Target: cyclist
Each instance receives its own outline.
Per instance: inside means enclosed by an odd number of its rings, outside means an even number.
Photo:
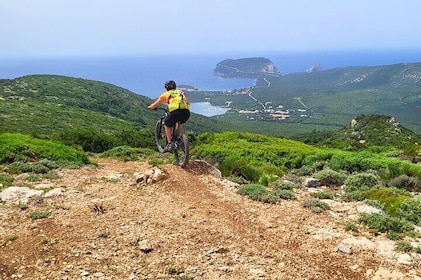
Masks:
[[[165,102],[168,103],[168,109],[169,113],[164,121],[165,133],[168,145],[164,148],[164,152],[169,152],[173,150],[173,145],[171,142],[171,129],[176,123],[180,123],[180,129],[182,129],[182,124],[188,120],[190,116],[190,104],[187,97],[182,90],[176,88],[176,83],[171,80],[166,82],[164,86],[166,90],[165,92],[161,94],[155,102],[147,107],[152,110],[159,106],[160,104]]]

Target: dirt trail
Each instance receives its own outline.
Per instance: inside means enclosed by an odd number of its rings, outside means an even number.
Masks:
[[[76,170],[59,170],[60,178],[34,184],[46,188],[64,188],[61,195],[31,200],[27,209],[0,203],[0,279],[178,279],[184,275],[186,279],[377,279],[379,269],[399,272],[394,279],[417,279],[413,278],[398,278],[412,270],[411,275],[419,274],[419,268],[395,264],[370,249],[353,248],[353,254],[345,254],[337,251],[338,245],[352,234],[344,231],[343,225],[329,213],[316,214],[301,206],[308,193],[297,191],[298,200],[284,202],[275,205],[256,202],[239,195],[223,184],[222,180],[212,175],[211,169],[205,162],[192,162],[186,170],[173,165],[160,166],[166,176],[156,183],[144,185],[136,184],[136,175],[152,168],[146,162],[122,162],[110,159],[94,158],[98,166],[89,166]],[[50,211],[50,217],[34,220],[28,218],[28,213]],[[15,185],[29,185],[22,177],[15,180]]]

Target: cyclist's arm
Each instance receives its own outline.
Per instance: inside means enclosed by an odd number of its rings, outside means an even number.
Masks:
[[[161,104],[165,102],[167,102],[168,98],[169,93],[168,95],[167,93],[169,92],[163,92],[165,93],[161,94],[155,102],[148,106],[148,109],[152,109],[151,110],[156,108],[157,107]]]

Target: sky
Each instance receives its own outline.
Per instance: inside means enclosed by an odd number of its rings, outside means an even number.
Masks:
[[[421,38],[419,31],[421,24],[421,0],[259,0],[107,0],[0,0],[0,58],[42,57],[109,56],[160,54],[233,52],[348,50],[385,49],[421,49]]]

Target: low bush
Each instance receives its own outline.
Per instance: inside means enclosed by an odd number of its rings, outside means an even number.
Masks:
[[[258,183],[262,185],[267,186],[271,183],[277,180],[278,178],[277,176],[273,174],[269,174],[265,173],[266,174],[262,174],[259,178]]]
[[[230,181],[241,185],[251,183],[245,179],[246,178],[235,176],[229,176],[225,178]]]
[[[33,220],[47,218],[51,215],[51,212],[31,212],[28,216],[29,218]]]
[[[345,225],[345,231],[359,232],[358,231],[358,226],[355,224],[350,222],[346,222]]]
[[[262,199],[267,193],[267,191],[265,187],[261,185],[257,184],[248,184],[241,186],[237,191],[237,193],[248,197],[251,199],[256,200],[262,200]]]
[[[274,191],[268,191],[263,185],[255,184],[247,184],[240,187],[237,191],[238,194],[244,195],[253,200],[260,201],[266,203],[274,203],[278,202],[283,199],[289,200],[296,199],[295,195],[292,191],[279,189]]]
[[[319,191],[321,192],[316,192],[311,194],[311,196],[319,199],[333,199],[334,197],[333,193],[332,192],[324,191]]]
[[[401,217],[415,224],[416,225],[421,226],[421,197],[419,197],[415,199],[410,199],[402,201],[398,210],[399,217]]]
[[[48,168],[42,165],[38,164],[27,163],[19,161],[12,163],[8,165],[7,170],[10,174],[18,174],[30,172],[37,173],[46,173],[50,170]]]
[[[258,182],[259,178],[261,175],[258,169],[255,167],[249,164],[247,160],[239,158],[230,157],[223,161],[223,163],[218,166],[223,176],[231,176],[242,177],[246,180],[254,182]]]
[[[342,196],[342,200],[346,202],[357,201],[361,201],[365,200],[365,196],[364,196],[363,192],[359,191],[353,191],[349,192],[345,192]]]
[[[0,184],[4,186],[11,186],[14,180],[14,178],[10,175],[6,173],[0,173]],[[1,191],[1,187],[0,189]]]
[[[397,216],[399,213],[400,204],[406,200],[411,199],[411,195],[406,191],[401,189],[393,188],[381,187],[377,187],[366,191],[363,194],[366,199],[378,201],[381,204],[385,205],[384,209],[386,213],[393,216]]]
[[[413,192],[421,192],[421,179],[417,177],[411,177],[405,174],[403,174],[389,181],[388,185],[407,190]]]
[[[280,199],[289,200],[295,200],[296,198],[295,194],[290,190],[282,189],[277,189],[272,192],[273,196],[274,196]]]
[[[326,203],[318,199],[309,199],[305,201],[304,202],[303,206],[307,208],[309,208],[315,213],[320,213],[324,211],[325,210],[330,210],[330,206]]]
[[[347,177],[344,173],[329,169],[325,169],[314,173],[314,175],[313,176],[320,181],[320,184],[326,186],[341,186],[344,182]]]
[[[421,178],[421,165],[418,165],[410,163],[406,161],[394,161],[389,163],[388,163],[387,167],[382,177],[387,180],[391,180],[400,176],[401,175],[406,175],[412,177]]]
[[[367,226],[375,233],[386,233],[390,232],[399,233],[407,233],[413,230],[414,228],[408,221],[391,216],[387,214],[374,213],[372,214],[364,214],[359,218],[359,222]]]
[[[383,203],[378,202],[380,201],[375,200],[365,199],[364,202],[365,203],[380,210],[384,210],[386,205]]]
[[[345,192],[361,191],[365,191],[379,184],[379,178],[375,175],[371,173],[356,173],[358,174],[351,175],[346,178],[344,182],[345,186],[344,188]]]
[[[398,251],[407,253],[410,252],[414,249],[410,242],[404,241],[400,241],[396,243],[396,248]]]
[[[21,162],[25,163],[30,162],[41,162],[41,165],[51,169],[50,163],[54,163],[57,166],[66,166],[70,165],[75,166],[79,166],[89,163],[89,159],[84,151],[49,140],[43,140],[34,138],[30,136],[17,133],[4,133],[0,135],[0,163],[6,163]],[[48,162],[42,162],[42,160],[46,160]]]
[[[300,185],[296,183],[290,181],[282,180],[284,179],[279,179],[275,181],[270,183],[269,184],[268,186],[274,190],[279,190],[277,189],[286,190],[292,190],[300,187]]]

